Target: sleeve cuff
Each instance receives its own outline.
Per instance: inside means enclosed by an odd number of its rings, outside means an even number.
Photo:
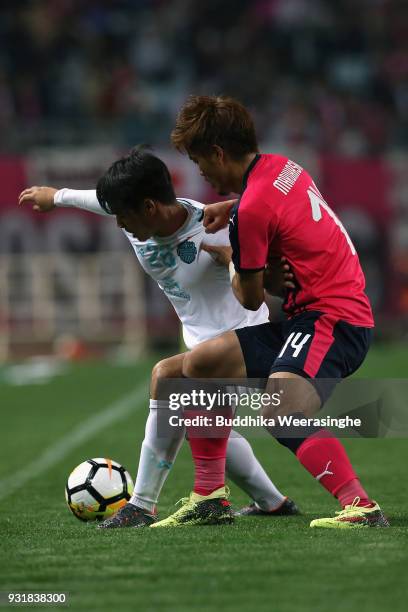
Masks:
[[[64,188],[59,190],[54,194],[54,202],[55,206],[60,207],[70,207],[70,204],[67,204],[64,200],[64,195],[68,188]]]

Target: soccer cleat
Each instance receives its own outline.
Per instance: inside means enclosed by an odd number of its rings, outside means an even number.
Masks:
[[[263,510],[254,502],[247,506],[242,508],[234,513],[236,517],[237,516],[283,516],[296,515],[300,514],[299,508],[297,506],[293,501],[288,498],[286,498],[280,506],[275,509],[268,511]]]
[[[389,523],[378,504],[374,502],[374,506],[370,507],[366,506],[359,506],[360,498],[356,497],[351,505],[346,505],[344,509],[336,512],[337,517],[329,518],[315,519],[310,523],[310,527],[315,528],[330,528],[347,529],[373,527],[389,527]]]
[[[190,525],[205,525],[228,524],[233,522],[234,518],[230,503],[227,498],[229,494],[228,487],[223,487],[213,492],[207,496],[201,496],[193,491],[188,498],[184,498],[179,501],[183,504],[180,509],[165,519],[150,525],[151,528],[187,526]]]
[[[129,502],[119,510],[114,516],[107,519],[98,525],[98,528],[103,529],[121,528],[130,527],[136,528],[147,527],[158,520],[154,515],[149,513],[144,509]]]

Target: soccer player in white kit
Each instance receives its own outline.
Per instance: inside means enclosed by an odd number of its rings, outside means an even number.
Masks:
[[[176,198],[168,169],[163,162],[142,146],[133,150],[128,156],[116,161],[98,183],[98,190],[55,189],[50,187],[32,187],[22,191],[19,203],[34,202],[33,209],[44,213],[60,207],[78,208],[106,216],[116,215],[117,222],[132,245],[136,256],[146,273],[152,277],[170,300],[182,324],[184,342],[189,349],[226,331],[267,322],[270,314],[265,303],[256,312],[245,310],[233,295],[228,271],[216,264],[212,257],[203,249],[203,245],[228,245],[229,241],[227,230],[211,235],[206,234],[203,225],[203,204],[192,200]],[[173,428],[172,437],[159,437],[157,433],[157,409],[167,409],[169,404],[156,398],[159,378],[181,377],[183,354],[160,361],[153,369],[152,375],[150,405],[133,496],[130,501],[113,517],[101,523],[100,527],[140,527],[149,525],[156,520],[156,507],[159,495],[185,436],[184,427]],[[239,512],[244,515],[269,515],[296,514],[298,510],[292,501],[280,493],[257,460],[248,441],[236,432],[232,432],[228,442],[226,458],[226,470],[229,477],[252,498],[254,502]]]

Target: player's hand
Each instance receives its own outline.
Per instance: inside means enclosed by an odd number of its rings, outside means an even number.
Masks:
[[[232,248],[229,246],[220,246],[210,245],[203,243],[201,245],[201,249],[205,251],[210,254],[210,255],[214,260],[217,264],[224,266],[228,268],[230,261],[231,263],[232,252]]]
[[[285,257],[281,257],[280,262],[282,272],[283,276],[283,284],[284,288],[289,289],[295,289],[297,286],[295,277],[291,267],[288,261]]]
[[[207,205],[204,209],[204,216],[203,223],[206,233],[215,233],[228,225],[230,211],[236,201],[237,200],[228,200],[230,201],[219,202]]]
[[[270,261],[265,268],[264,275],[264,287],[266,291],[272,295],[282,296],[286,289],[292,290],[296,288],[296,280],[290,265],[285,257],[277,258]]]
[[[55,208],[54,199],[54,195],[58,190],[54,188],[45,186],[32,186],[22,191],[19,197],[19,205],[23,205],[31,202],[33,210],[39,212],[49,212]]]

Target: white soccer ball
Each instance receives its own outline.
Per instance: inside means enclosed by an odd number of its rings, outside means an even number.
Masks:
[[[134,487],[132,478],[122,465],[108,458],[94,458],[79,464],[69,475],[65,490],[65,495],[68,506],[72,513],[79,519],[84,521],[103,520],[114,515],[130,498]]]

